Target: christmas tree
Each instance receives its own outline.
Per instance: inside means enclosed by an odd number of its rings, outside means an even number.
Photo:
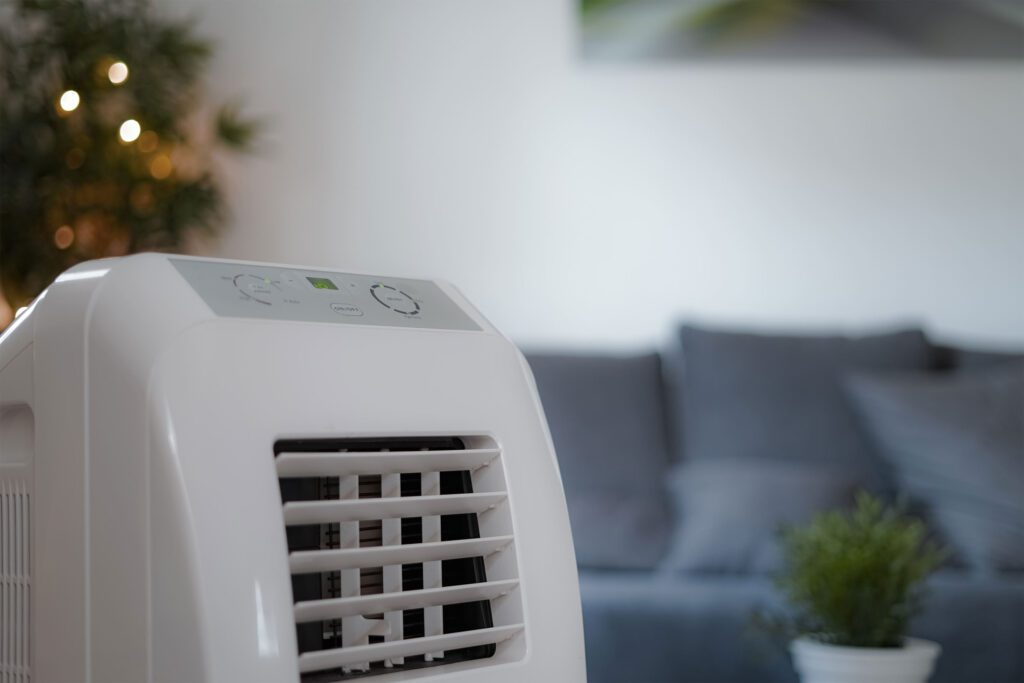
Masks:
[[[146,250],[175,250],[193,234],[215,232],[226,215],[211,153],[218,146],[241,151],[250,147],[258,126],[240,115],[238,105],[227,104],[213,110],[202,103],[200,77],[210,58],[211,44],[196,36],[192,22],[160,17],[146,0],[20,0],[0,10],[0,286],[10,308],[26,305],[63,270],[79,261]]]

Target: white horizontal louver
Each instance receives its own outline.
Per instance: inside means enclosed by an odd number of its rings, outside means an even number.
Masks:
[[[301,655],[299,659],[300,672],[304,673],[336,667],[343,667],[367,660],[377,660],[423,654],[425,650],[442,650],[500,643],[522,632],[522,625],[514,625],[419,638],[410,640],[358,646],[346,649],[329,650]]]
[[[430,589],[425,589],[395,593],[385,595],[377,594],[365,596],[305,602],[295,604],[295,620],[300,623],[316,620],[331,619],[372,613],[382,611],[404,610],[464,602],[495,599],[512,591],[518,586],[518,580],[503,580]]]
[[[401,473],[428,473],[444,471],[474,470],[490,463],[499,455],[497,449],[477,449],[473,450],[415,451],[368,453],[364,452],[310,453],[282,453],[277,456],[277,471],[279,477],[286,477],[374,475]]]
[[[459,540],[378,547],[294,552],[289,555],[289,566],[292,574],[332,571],[401,565],[485,556],[503,549],[513,541],[511,535],[492,538]]]
[[[421,447],[414,440],[340,440],[279,442],[275,459],[278,477],[282,480],[283,520],[289,532],[289,567],[295,592],[295,622],[299,638],[299,670],[317,681],[342,680],[350,673],[386,672],[397,667],[417,668],[492,655],[496,647],[522,633],[521,610],[495,610],[490,607],[510,598],[519,601],[515,564],[502,554],[515,553],[503,476],[486,476],[487,490],[477,491],[479,473],[501,462],[498,448],[462,448],[460,439],[424,439]],[[442,515],[473,521],[451,527],[444,538]],[[470,537],[452,537],[451,528],[469,529]],[[456,574],[443,567],[454,561],[463,573]],[[465,489],[452,492],[451,482],[465,482]],[[450,484],[443,492],[442,478]]]
[[[441,515],[465,513],[481,513],[504,501],[507,496],[503,493],[472,493],[415,497],[306,502],[291,502],[284,505],[285,523],[290,525],[356,521],[360,520],[397,518],[428,515]]]

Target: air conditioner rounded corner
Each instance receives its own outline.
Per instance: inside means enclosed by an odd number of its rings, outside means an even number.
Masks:
[[[0,332],[0,369],[5,368],[15,356],[21,353],[23,349],[30,345],[35,335],[35,328],[38,318],[36,310],[45,297],[50,288],[46,288],[38,295],[22,310],[16,316],[6,329]]]
[[[468,298],[458,286],[452,282],[444,279],[433,279],[432,281],[444,292],[450,296],[459,306],[466,313],[480,326],[481,330],[495,334],[507,339],[491,322],[483,313],[472,304]]]
[[[63,271],[54,281],[65,281],[79,278],[67,277],[85,273],[96,273],[100,271],[108,271],[117,264],[129,260],[139,260],[152,255],[141,253],[129,256],[117,257],[110,257],[87,260],[75,264]]]

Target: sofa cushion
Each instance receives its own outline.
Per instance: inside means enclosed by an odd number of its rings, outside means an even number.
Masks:
[[[635,572],[606,572],[580,571],[580,583],[589,683],[796,683],[797,679],[783,648],[775,649],[771,641],[751,633],[752,614],[758,609],[778,611],[779,603],[770,579],[763,577],[673,576]]]
[[[863,371],[925,370],[932,359],[924,334],[919,329],[860,337],[769,335],[707,330],[692,326],[682,326],[679,337],[682,345],[681,392],[681,419],[677,420],[684,458],[692,460],[715,458],[764,458],[836,464],[862,469],[869,476],[881,478],[880,465],[843,391],[842,380],[850,372]]]
[[[984,681],[994,683],[1007,683],[1024,680],[1024,589],[1024,576],[1017,574],[986,578],[969,576],[963,572],[943,571],[928,580],[923,612],[910,623],[910,635],[937,641],[943,648],[930,683],[959,683],[967,681]]]
[[[832,508],[850,506],[861,483],[858,475],[838,466],[809,466],[798,462],[747,459],[739,460],[699,460],[678,465],[668,480],[677,517],[669,552],[662,565],[666,570],[678,572],[764,573],[781,568],[782,556],[777,537],[781,526],[807,522],[815,513]]]
[[[929,505],[931,516],[949,541],[971,566],[984,571],[999,569],[1024,569],[1024,363],[1004,363],[987,369],[946,375],[921,375],[853,378],[849,386],[884,454],[894,463],[900,483],[911,495]]]
[[[670,521],[664,478],[668,465],[661,365],[658,354],[615,356],[528,354],[554,443],[565,488],[578,565],[587,567],[652,568],[664,553]]]
[[[769,577],[655,575],[645,572],[580,572],[580,578],[589,683],[640,681],[647,683],[795,683],[796,677],[787,657],[784,642],[773,643],[767,635],[752,628],[751,616],[756,609],[777,612],[783,607]],[[923,613],[910,623],[909,635],[936,640],[943,648],[930,683],[963,683],[970,680],[991,683],[1019,683],[1024,677],[1024,576],[1016,574],[986,579],[948,571],[937,574],[928,581]]]

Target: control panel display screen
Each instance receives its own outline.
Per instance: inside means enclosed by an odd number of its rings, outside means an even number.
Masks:
[[[306,278],[315,289],[326,290],[338,290],[338,288],[330,279],[321,277],[308,277]]]

